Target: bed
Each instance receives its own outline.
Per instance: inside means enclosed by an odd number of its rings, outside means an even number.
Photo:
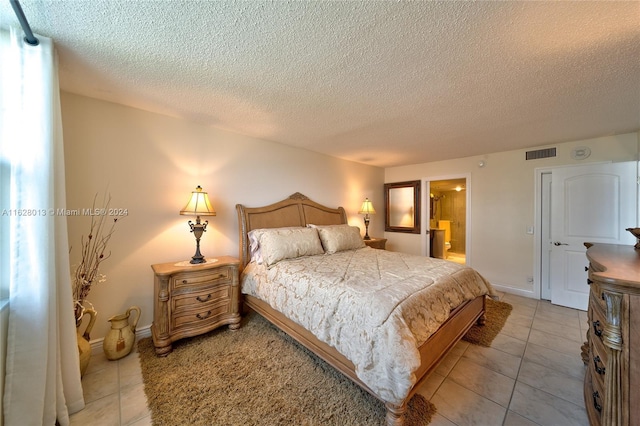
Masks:
[[[241,262],[241,281],[244,307],[255,311],[299,342],[385,404],[387,425],[402,425],[407,403],[437,364],[475,323],[484,324],[485,297],[494,294],[491,285],[472,269],[441,260],[378,250],[364,246],[357,228],[348,226],[345,210],[341,207],[331,208],[315,202],[297,192],[285,200],[261,207],[236,206],[239,222],[239,246]],[[257,250],[257,242],[262,242],[263,253]],[[320,249],[314,239],[319,239]]]

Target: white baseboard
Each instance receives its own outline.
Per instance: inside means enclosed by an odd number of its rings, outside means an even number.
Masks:
[[[533,299],[539,300],[539,298],[535,296],[534,292],[530,290],[521,289],[492,283],[493,288],[498,291],[502,292],[516,295]]]
[[[97,339],[92,339],[90,342],[92,354],[101,353],[103,352],[103,344],[104,338]],[[150,337],[151,335],[151,324],[146,326],[137,328],[136,331],[136,341],[143,338]]]

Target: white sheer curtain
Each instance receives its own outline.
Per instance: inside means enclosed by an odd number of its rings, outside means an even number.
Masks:
[[[65,177],[57,62],[52,40],[38,35],[39,46],[25,44],[20,28],[9,31],[0,31],[1,77],[2,86],[0,120],[0,159],[10,170],[9,197],[10,209],[0,219],[9,220],[10,262],[9,316],[4,397],[4,421],[6,426],[69,424],[69,414],[84,407],[80,376],[69,268],[66,217],[55,215],[56,207],[65,207]]]

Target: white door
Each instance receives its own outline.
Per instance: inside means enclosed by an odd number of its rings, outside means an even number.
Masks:
[[[550,269],[551,299],[552,303],[583,310],[587,308],[589,288],[587,284],[587,264],[584,242],[616,244],[635,244],[635,239],[625,228],[636,226],[637,209],[636,162],[624,162],[553,169],[551,189],[551,253],[549,265]]]

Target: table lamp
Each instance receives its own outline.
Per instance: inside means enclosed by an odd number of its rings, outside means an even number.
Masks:
[[[366,230],[364,238],[364,240],[369,240],[371,239],[369,235],[368,234],[368,228],[370,221],[369,214],[374,214],[376,213],[374,208],[371,202],[370,202],[367,197],[364,202],[362,204],[359,214],[364,214],[365,216],[364,221]]]
[[[207,192],[203,192],[201,187],[197,186],[196,190],[192,192],[191,197],[186,206],[180,211],[180,215],[196,215],[196,222],[194,223],[190,220],[188,223],[196,239],[196,251],[190,262],[192,264],[199,264],[205,262],[204,256],[200,253],[200,239],[208,224],[208,220],[201,224],[200,216],[215,216],[216,214],[208,198]]]

